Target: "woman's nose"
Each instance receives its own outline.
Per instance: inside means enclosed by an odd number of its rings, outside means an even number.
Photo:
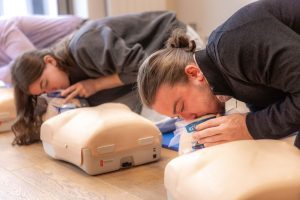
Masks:
[[[43,93],[50,93],[56,91],[53,89],[45,89]]]
[[[42,92],[45,93],[47,93],[52,92],[48,89],[46,89]]]

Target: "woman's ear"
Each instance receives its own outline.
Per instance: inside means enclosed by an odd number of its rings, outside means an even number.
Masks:
[[[55,58],[54,58],[50,55],[45,55],[43,58],[43,59],[46,64],[50,63],[48,64],[56,65],[56,61]]]
[[[196,79],[200,81],[204,80],[204,76],[202,72],[198,66],[194,64],[190,64],[186,66],[185,69],[185,73],[188,77],[190,79]]]

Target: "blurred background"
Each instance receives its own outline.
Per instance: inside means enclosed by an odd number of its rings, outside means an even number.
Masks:
[[[237,10],[241,7],[256,0],[225,0],[227,1],[219,0],[0,0],[0,15],[11,16],[39,14],[51,15],[72,14],[91,19],[95,19],[104,17],[136,12],[156,10],[171,10],[177,13],[177,18],[193,27],[200,35],[204,41],[206,41],[210,33],[219,25]]]

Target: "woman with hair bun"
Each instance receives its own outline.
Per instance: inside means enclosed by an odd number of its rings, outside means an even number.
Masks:
[[[300,0],[262,0],[250,4],[240,9],[210,35],[207,46],[204,50],[196,51],[194,43],[181,31],[176,30],[168,41],[167,47],[154,53],[144,61],[138,72],[138,90],[143,104],[162,114],[172,117],[180,117],[189,120],[208,114],[222,114],[224,110],[224,102],[233,97],[247,104],[251,112],[242,114],[232,114],[215,118],[200,124],[196,127],[197,131],[193,136],[196,141],[206,147],[236,140],[255,139],[279,139],[293,134],[300,129],[300,41]],[[296,138],[295,145],[300,148],[300,139],[299,134]]]

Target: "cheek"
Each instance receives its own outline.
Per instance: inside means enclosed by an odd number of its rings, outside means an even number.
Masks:
[[[167,109],[166,110],[166,106],[156,105],[155,105],[150,108],[154,110],[157,112],[157,113],[171,117],[172,117],[172,116],[171,112]]]
[[[35,95],[41,94],[42,92],[40,88],[38,83],[32,83],[29,87],[29,93]]]
[[[49,79],[49,87],[53,88],[62,89],[64,89],[60,87],[64,86],[65,88],[66,84],[66,80],[64,79],[61,78],[63,77],[55,77],[57,78],[51,77],[53,78]]]
[[[207,113],[214,112],[216,109],[216,103],[215,98],[213,95],[209,94],[204,94],[202,93],[201,95],[197,94],[192,96],[190,95],[188,100],[186,100],[185,109],[186,112],[193,113],[197,113],[201,115]]]
[[[205,111],[207,107],[207,105],[206,105],[201,101],[197,100],[199,101],[194,101],[186,102],[185,107],[185,109],[184,109],[186,113],[193,113],[202,114],[204,111],[205,113]]]
[[[207,91],[203,92],[202,101],[203,104],[210,105],[215,105],[216,103],[216,98],[214,94],[209,90],[205,90]]]
[[[65,86],[63,87],[69,86],[68,83],[69,85],[69,80],[67,75],[66,73],[62,71],[58,71],[56,75],[57,75],[55,78],[55,86]]]

